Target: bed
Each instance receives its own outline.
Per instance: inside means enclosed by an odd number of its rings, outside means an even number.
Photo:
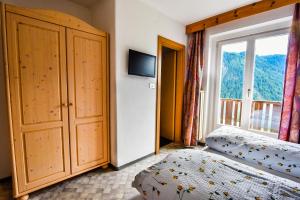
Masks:
[[[161,200],[176,199],[183,200],[206,199],[210,200],[225,199],[231,200],[238,199],[270,200],[274,199],[279,200],[300,199],[300,180],[296,173],[299,167],[297,163],[293,166],[295,174],[287,173],[270,168],[263,160],[261,165],[246,159],[247,154],[240,158],[234,155],[230,155],[227,151],[232,151],[239,155],[240,150],[250,145],[243,140],[232,142],[236,137],[230,136],[230,133],[235,133],[239,130],[227,127],[218,129],[211,134],[207,139],[211,144],[203,150],[196,150],[190,149],[180,150],[169,155],[160,162],[137,174],[132,184],[141,194],[144,199],[163,199]],[[226,144],[233,142],[232,149],[228,150],[231,145],[223,147],[223,143],[219,141],[218,145],[224,148],[217,148],[215,140],[225,141],[226,137]],[[264,154],[264,150],[270,151],[267,143],[265,143],[260,153]],[[284,151],[288,161],[290,161],[288,153],[289,146],[283,146],[288,151]],[[293,153],[300,153],[300,148],[296,146],[296,149],[292,149]],[[283,165],[288,164],[289,162],[281,161]],[[278,157],[270,156],[270,160]],[[250,133],[244,132],[245,136]],[[270,146],[274,145],[271,141]],[[271,163],[268,159],[267,163]]]

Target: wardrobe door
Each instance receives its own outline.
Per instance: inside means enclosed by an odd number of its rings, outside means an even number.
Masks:
[[[106,38],[101,36],[96,35],[71,29],[67,29],[67,41],[68,73],[69,105],[70,127],[71,153],[71,165],[72,173],[76,173],[82,171],[98,166],[107,162],[108,160],[108,139],[107,116],[107,87],[106,68],[107,64],[106,57]]]
[[[12,119],[13,137],[13,148],[16,171],[15,181],[17,181],[19,193],[62,178],[70,174],[69,144],[68,121],[68,109],[66,105],[67,101],[66,53],[65,42],[65,28],[52,24],[26,17],[10,13],[6,14],[7,25],[8,64]]]

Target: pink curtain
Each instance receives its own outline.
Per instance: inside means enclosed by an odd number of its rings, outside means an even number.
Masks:
[[[183,134],[184,144],[187,146],[193,146],[197,145],[197,137],[199,125],[199,99],[201,83],[202,72],[203,62],[203,53],[204,31],[196,32],[189,36],[188,46],[188,50],[187,73],[185,87],[184,95],[183,116]]]
[[[285,78],[284,93],[284,98],[282,112],[280,127],[279,139],[296,143],[299,143],[300,129],[300,4],[298,3],[295,7],[293,21],[289,41],[286,72]]]

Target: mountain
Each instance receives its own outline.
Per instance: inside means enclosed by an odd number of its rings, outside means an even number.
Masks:
[[[286,55],[269,55],[267,56],[256,56],[255,59],[254,85],[254,89],[253,100],[282,101],[283,91],[284,74],[286,62]],[[223,52],[223,63],[221,89],[221,98],[225,98],[242,99],[243,79],[244,74],[245,58],[245,52],[238,53],[228,52]]]

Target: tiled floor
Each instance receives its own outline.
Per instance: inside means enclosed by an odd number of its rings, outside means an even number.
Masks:
[[[114,171],[110,169],[103,170],[99,169],[93,171],[76,177],[55,185],[49,187],[34,193],[30,193],[30,200],[47,200],[51,199],[60,200],[80,199],[115,200],[123,199],[132,200],[137,200],[141,199],[136,189],[132,188],[131,184],[136,174],[142,170],[148,167],[164,158],[167,154],[175,151],[181,148],[179,145],[170,144],[165,147],[161,148],[161,151],[159,155],[154,155],[136,163],[125,168],[119,171]],[[5,200],[12,199],[11,194],[11,183],[8,179],[8,181],[0,183],[0,200]]]

